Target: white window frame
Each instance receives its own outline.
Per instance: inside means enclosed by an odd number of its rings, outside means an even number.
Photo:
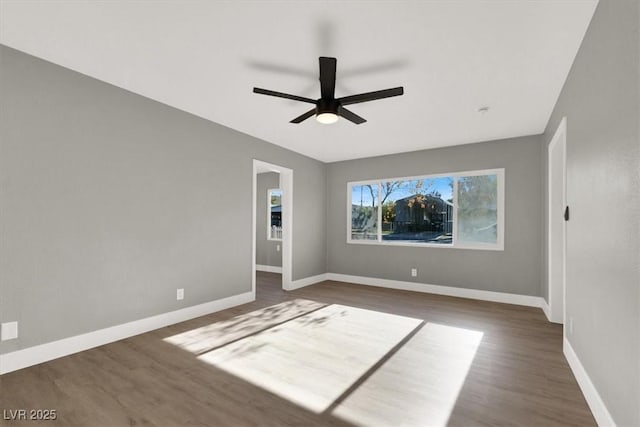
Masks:
[[[266,202],[267,208],[267,240],[272,241],[282,241],[282,238],[276,238],[272,237],[271,222],[271,198],[272,192],[276,191],[280,192],[281,199],[282,197],[282,190],[279,188],[268,188],[267,191],[267,204]],[[281,200],[281,207],[282,205],[282,198]]]
[[[461,249],[504,251],[505,217],[505,168],[500,168],[455,172],[392,178],[382,178],[373,180],[351,181],[347,183],[347,244],[366,245],[403,246],[430,248]],[[382,208],[378,205],[377,213],[377,240],[355,240],[351,238],[352,214],[352,202],[351,198],[353,186],[373,184],[378,184],[378,204],[381,199],[382,188],[381,183],[387,181],[404,181],[430,179],[443,177],[453,177],[453,213],[452,244],[422,243],[382,240]],[[480,176],[483,175],[497,175],[497,238],[496,243],[466,243],[457,242],[458,206],[458,178],[468,176]]]

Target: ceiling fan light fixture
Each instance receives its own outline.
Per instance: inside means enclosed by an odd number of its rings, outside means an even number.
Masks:
[[[339,117],[337,114],[329,112],[324,112],[316,115],[316,119],[319,123],[326,124],[331,124],[337,122]]]

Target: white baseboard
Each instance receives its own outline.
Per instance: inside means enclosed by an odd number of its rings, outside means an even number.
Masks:
[[[256,264],[256,270],[259,271],[274,273],[282,273],[282,268],[281,266],[277,266],[261,265]]]
[[[250,292],[237,295],[197,305],[103,329],[31,347],[0,355],[0,374],[4,374],[92,348],[113,342],[163,327],[247,303],[255,300],[255,294]]]
[[[546,300],[545,301],[543,297],[542,299],[541,308],[543,311],[546,317],[549,322],[552,322],[550,308]]]
[[[544,300],[542,297],[506,293],[465,288],[461,288],[410,282],[349,275],[333,273],[327,273],[327,280],[331,280],[356,284],[419,292],[473,299],[497,302],[534,307],[543,308]]]
[[[111,327],[0,355],[0,374],[3,374],[58,358],[156,329],[253,301],[256,297],[252,292],[242,294],[190,307]],[[539,307],[548,315],[548,306],[543,298],[539,297],[427,284],[331,273],[326,273],[293,281],[285,290],[293,290],[328,280],[428,293],[535,307]],[[273,268],[268,266],[258,266]]]
[[[293,281],[290,285],[284,288],[289,291],[298,289],[307,286],[328,280],[327,277],[327,273],[301,279]]]
[[[600,427],[609,426],[615,427],[616,425],[611,415],[579,359],[566,337],[563,339],[563,352],[586,400],[590,408],[597,423]]]

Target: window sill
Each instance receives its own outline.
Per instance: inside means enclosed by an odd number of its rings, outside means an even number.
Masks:
[[[504,251],[504,245],[496,244],[444,244],[426,243],[404,242],[385,241],[381,242],[376,240],[366,241],[368,240],[352,240],[348,239],[347,244],[361,245],[380,246],[416,247],[429,248],[461,249],[474,250],[500,251]]]

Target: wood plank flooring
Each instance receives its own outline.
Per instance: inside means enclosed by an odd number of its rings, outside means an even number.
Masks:
[[[15,372],[0,376],[0,425],[115,426],[139,425],[266,426],[440,425],[459,426],[592,426],[596,425],[562,352],[562,328],[548,322],[540,309],[332,282],[326,282],[287,293],[280,289],[280,275],[259,272],[256,302],[185,322]],[[7,421],[9,409],[56,409],[56,421]]]

